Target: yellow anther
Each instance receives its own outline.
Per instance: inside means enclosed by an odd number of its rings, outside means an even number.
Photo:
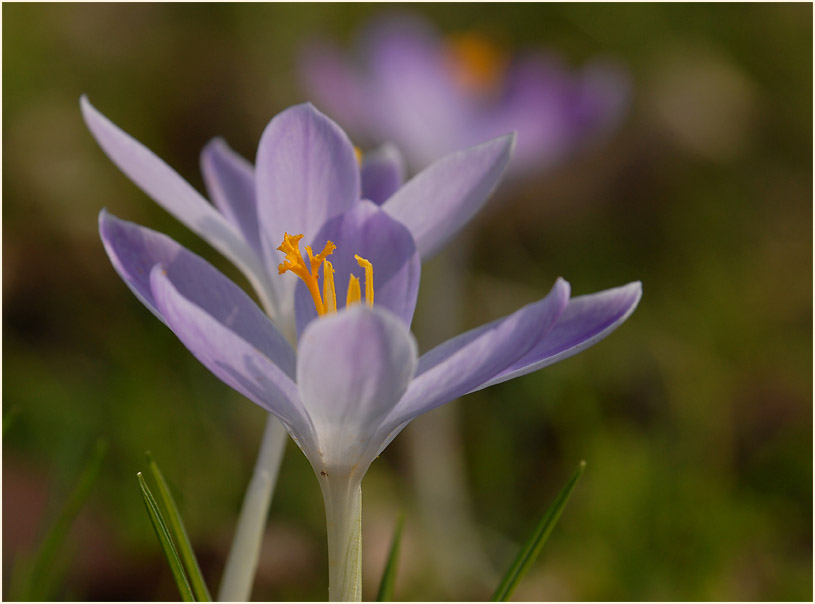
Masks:
[[[326,258],[336,250],[334,242],[328,241],[321,252],[315,256],[310,246],[305,247],[309,260],[305,260],[300,252],[299,243],[303,235],[290,236],[287,232],[283,241],[277,249],[286,254],[285,260],[277,267],[280,274],[290,271],[299,277],[306,285],[313,299],[316,311],[320,316],[337,311],[337,301],[334,280],[334,267]],[[372,307],[374,301],[373,278],[373,268],[371,262],[359,255],[355,255],[356,262],[365,270],[365,302]],[[361,302],[361,293],[360,280],[354,274],[350,275],[346,301],[346,307]],[[320,265],[323,267],[323,283],[321,296],[318,278]]]
[[[358,304],[361,300],[361,292],[360,288],[359,279],[352,274],[350,276],[346,300],[346,306],[350,306],[353,304]]]
[[[361,149],[359,147],[355,146],[353,147],[354,151],[357,162],[360,167],[362,162],[363,157],[363,153]]]
[[[337,310],[337,306],[336,295],[333,276],[334,272],[333,265],[326,259],[323,265],[323,298],[326,313],[335,313]]]
[[[322,315],[326,312],[320,293],[318,281],[318,268],[337,247],[329,240],[321,253],[314,257],[311,247],[307,245],[306,249],[309,259],[308,266],[305,262],[299,249],[299,242],[304,235],[291,236],[285,233],[283,242],[277,249],[285,253],[287,258],[278,266],[279,274],[290,271],[303,280],[313,298],[318,315]]]
[[[365,299],[367,304],[371,307],[373,307],[374,301],[373,272],[372,264],[367,260],[355,254],[355,258],[360,267],[364,268],[365,272]]]
[[[504,70],[506,59],[504,53],[485,36],[473,33],[450,36],[448,47],[456,84],[467,91],[479,92],[487,90],[495,86]]]

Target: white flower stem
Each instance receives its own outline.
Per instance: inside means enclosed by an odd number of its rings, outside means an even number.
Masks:
[[[259,454],[239,515],[237,528],[227,560],[218,595],[218,601],[248,601],[251,593],[269,508],[286,442],[287,434],[281,423],[273,415],[269,414],[267,420]]]
[[[331,472],[319,477],[325,503],[328,545],[329,583],[329,601],[362,601],[361,567],[361,480],[346,472],[339,472],[339,476]]]

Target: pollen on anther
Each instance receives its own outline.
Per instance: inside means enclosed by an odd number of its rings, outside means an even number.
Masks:
[[[322,315],[326,312],[318,284],[318,269],[325,260],[336,248],[334,242],[328,241],[321,252],[315,257],[310,246],[305,247],[308,257],[308,263],[304,260],[299,248],[299,241],[303,238],[302,234],[294,236],[285,233],[283,242],[277,249],[286,254],[285,261],[278,266],[279,274],[290,271],[303,280],[312,296],[318,315]]]
[[[371,262],[364,258],[358,255],[354,255],[359,266],[363,268],[365,272],[365,299],[367,304],[372,307],[374,302],[373,272],[373,268]]]

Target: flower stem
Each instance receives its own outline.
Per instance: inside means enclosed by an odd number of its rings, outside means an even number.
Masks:
[[[273,415],[269,414],[267,420],[259,455],[241,508],[236,531],[228,557],[218,595],[218,601],[248,601],[250,597],[269,508],[287,438],[287,434],[282,425]]]
[[[339,475],[321,475],[320,482],[325,503],[328,544],[329,586],[329,601],[362,601],[361,570],[361,480],[342,471]]]

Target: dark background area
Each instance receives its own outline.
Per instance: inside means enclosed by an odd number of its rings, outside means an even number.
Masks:
[[[808,4],[481,4],[413,5],[445,32],[482,31],[511,49],[548,48],[576,67],[600,53],[620,60],[632,73],[633,101],[621,128],[606,141],[549,172],[500,189],[484,215],[470,229],[474,257],[467,267],[462,327],[476,326],[543,295],[559,274],[581,295],[639,279],[645,284],[641,307],[619,331],[593,349],[540,372],[470,396],[461,405],[463,452],[475,519],[490,561],[501,570],[581,458],[589,465],[563,518],[516,600],[808,600],[812,599],[812,5]],[[100,208],[171,235],[239,280],[232,267],[132,185],[99,150],[80,118],[81,93],[203,191],[197,154],[217,134],[251,159],[263,128],[275,113],[305,99],[296,70],[296,52],[309,37],[326,34],[348,46],[367,19],[390,8],[382,5],[262,4],[3,4],[3,415],[15,414],[3,438],[3,589],[6,596],[64,501],[98,437],[106,438],[110,449],[92,493],[49,571],[48,597],[59,599],[174,599],[178,597],[141,501],[135,477],[150,449],[170,480],[211,589],[215,591],[260,439],[264,413],[211,376],[119,281],[104,253],[95,228]],[[324,599],[326,586],[324,517],[319,489],[305,458],[289,443],[272,509],[253,599]],[[427,542],[418,533],[402,435],[373,466],[365,482],[364,530],[366,594],[373,595],[397,514],[406,511],[406,538],[396,592],[397,599],[486,598],[490,593],[472,585],[448,592],[428,564]],[[422,303],[431,303],[436,292],[422,291]]]

